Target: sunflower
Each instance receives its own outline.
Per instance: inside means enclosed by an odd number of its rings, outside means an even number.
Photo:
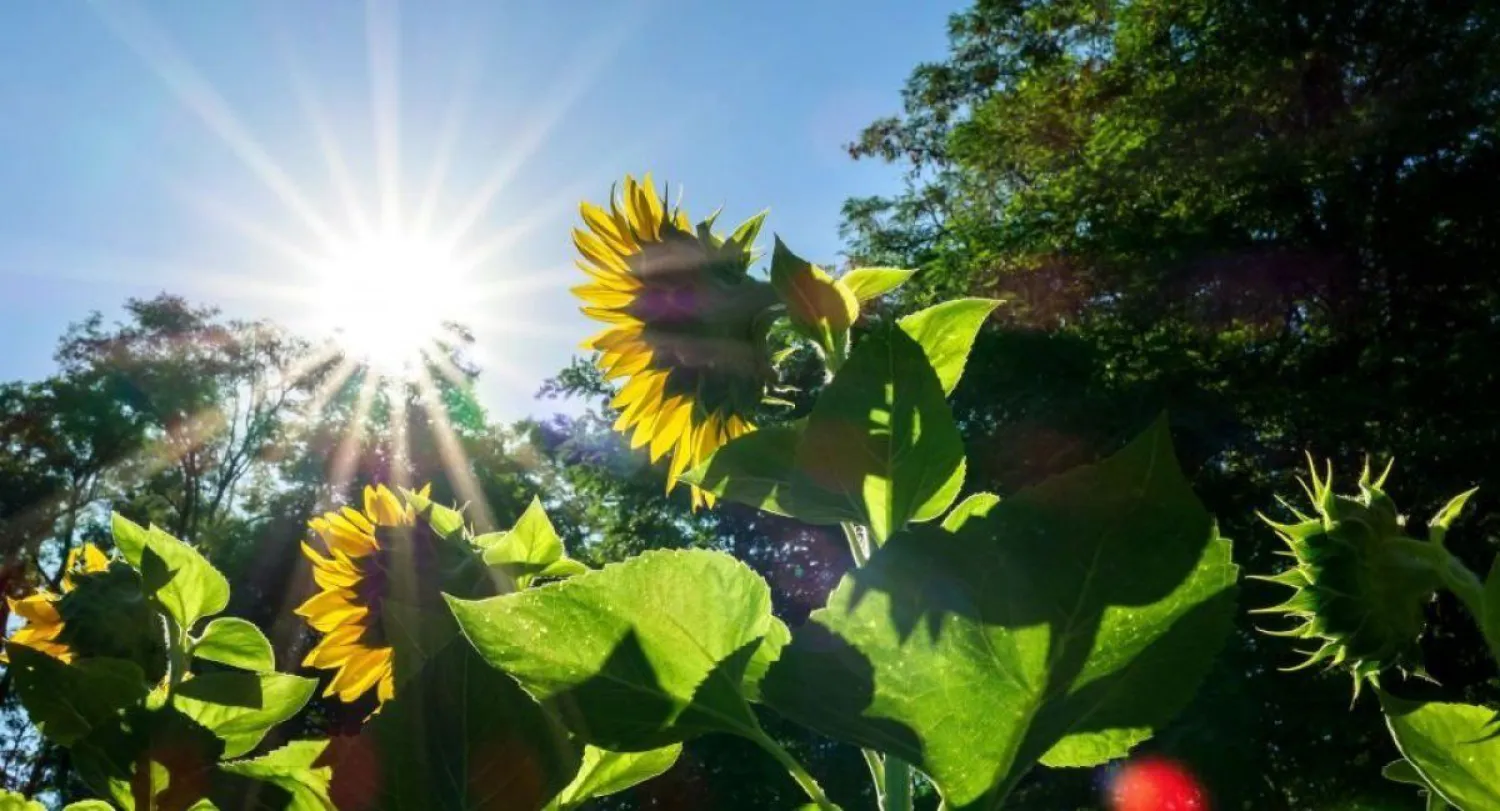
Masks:
[[[753,430],[750,415],[762,400],[772,374],[766,337],[778,297],[768,283],[750,277],[751,247],[763,217],[751,218],[725,240],[712,232],[712,218],[694,228],[685,212],[658,197],[649,173],[641,184],[626,176],[621,196],[612,193],[608,209],[585,202],[580,205],[585,228],[574,229],[574,242],[582,257],[578,265],[592,280],[572,291],[583,301],[582,312],[607,326],[582,345],[598,353],[597,362],[606,380],[627,379],[611,405],[621,411],[614,430],[630,434],[632,448],[648,447],[653,463],[670,453],[667,486],[669,493],[685,470],[698,465],[729,440]],[[712,495],[692,488],[693,507],[712,503]]]
[[[59,640],[65,626],[57,604],[63,597],[44,590],[38,591],[19,600],[7,599],[11,612],[23,618],[26,622],[9,637],[9,643],[26,646],[65,662],[71,662],[74,654],[67,643]],[[69,552],[61,582],[63,594],[71,592],[75,586],[74,575],[102,572],[109,567],[109,558],[94,544],[86,544]],[[0,647],[0,662],[8,661],[5,651]]]
[[[338,671],[324,692],[351,704],[373,687],[381,704],[394,696],[393,648],[385,641],[381,620],[381,606],[387,594],[387,552],[378,536],[383,528],[409,527],[414,523],[415,512],[383,485],[363,489],[363,512],[349,507],[313,519],[308,526],[318,534],[330,555],[325,556],[303,542],[302,549],[312,564],[313,578],[320,591],[295,610],[325,636],[303,660],[303,665]]]

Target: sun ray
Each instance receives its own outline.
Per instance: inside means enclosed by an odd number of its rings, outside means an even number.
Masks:
[[[390,469],[391,482],[400,488],[411,487],[411,478],[409,474],[410,460],[409,425],[407,400],[410,388],[406,380],[387,380],[385,388],[387,396],[390,400],[391,416],[391,446],[390,451],[392,458]]]
[[[252,172],[271,191],[320,239],[330,239],[334,233],[314,206],[310,204],[290,177],[265,150],[237,117],[230,106],[217,91],[180,52],[166,32],[152,21],[146,11],[125,0],[95,0],[91,5],[98,16],[118,39],[141,58],[183,104],[193,111]]]
[[[515,175],[526,163],[602,71],[614,58],[634,29],[633,25],[623,23],[614,27],[611,35],[582,49],[587,56],[567,61],[573,67],[545,96],[547,102],[539,108],[528,112],[525,124],[512,141],[512,146],[485,177],[479,188],[464,205],[446,232],[445,241],[455,243],[462,241],[487,210],[497,195],[506,188]]]
[[[379,383],[379,377],[366,370],[361,382],[354,409],[344,436],[330,461],[325,490],[335,497],[346,489],[352,480]]]
[[[283,63],[285,67],[300,109],[306,119],[325,162],[330,181],[343,206],[346,220],[355,233],[363,237],[375,232],[369,216],[362,204],[342,149],[334,135],[317,94],[285,40],[286,34],[278,29]]]
[[[383,228],[388,231],[396,229],[401,221],[400,110],[400,55],[399,8],[394,0],[366,0],[365,8],[367,53],[377,161],[376,173],[381,205]]]
[[[444,113],[434,157],[418,206],[413,228],[416,234],[424,236],[429,235],[459,136],[468,117],[468,108],[477,78],[483,67],[482,49],[471,47],[467,48],[464,63]]]
[[[423,369],[414,379],[421,392],[427,414],[443,467],[458,497],[469,505],[469,518],[478,534],[496,530],[495,518],[448,418],[440,393],[429,374]]]

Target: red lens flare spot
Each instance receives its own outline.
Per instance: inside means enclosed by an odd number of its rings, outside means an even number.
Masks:
[[[1207,795],[1195,777],[1183,766],[1171,760],[1156,756],[1138,758],[1123,766],[1110,781],[1108,798],[1110,811],[1209,811]]]

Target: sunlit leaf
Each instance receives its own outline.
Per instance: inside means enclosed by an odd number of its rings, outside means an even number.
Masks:
[[[1431,786],[1410,762],[1404,759],[1399,759],[1386,765],[1382,770],[1382,776],[1391,781],[1416,786],[1426,798],[1425,811],[1444,811],[1452,807]]]
[[[0,789],[0,811],[47,811],[47,807],[40,803],[26,799],[23,795],[6,790]],[[107,804],[103,808],[108,809]]]
[[[1495,735],[1494,710],[1467,704],[1407,701],[1382,692],[1380,698],[1388,725],[1400,751],[1425,781],[1450,803],[1463,811],[1486,811],[1500,807],[1500,736]]]
[[[582,764],[577,775],[554,802],[558,811],[570,811],[593,799],[620,792],[658,776],[671,768],[681,754],[681,743],[641,752],[615,752],[590,746],[585,748]]]
[[[567,580],[482,601],[449,600],[463,630],[486,661],[510,674],[538,700],[555,703],[567,726],[586,743],[618,751],[638,751],[660,747],[714,731],[756,736],[760,728],[744,691],[744,679],[766,636],[775,633],[768,587],[760,577],[730,555],[703,550],[655,551]]]
[[[173,698],[173,706],[224,740],[224,757],[237,757],[253,749],[271,728],[296,714],[311,696],[316,686],[315,680],[279,673],[218,672],[198,675],[182,683]]]
[[[333,811],[334,806],[329,796],[329,786],[332,774],[332,766],[317,764],[328,745],[328,740],[307,740],[292,742],[257,758],[223,763],[218,767],[224,772],[270,783],[289,793],[291,798],[285,811]]]
[[[534,498],[513,528],[507,532],[481,536],[474,541],[484,550],[483,558],[486,564],[499,568],[514,580],[517,588],[527,588],[537,577],[567,577],[587,570],[582,564],[567,559],[562,541],[547,516],[539,500]]]
[[[885,295],[905,283],[916,271],[881,267],[855,268],[842,276],[841,280],[853,293],[859,301],[866,301]]]
[[[802,438],[801,425],[774,425],[745,435],[723,446],[702,466],[685,474],[683,480],[728,499],[812,524],[836,524],[841,522],[862,520],[863,514],[857,502],[844,495],[824,490],[796,467],[797,448]]]
[[[1009,790],[1044,755],[1059,763],[1093,763],[1119,755],[1168,721],[1191,697],[1232,625],[1236,569],[1230,561],[1230,549],[1178,470],[1164,423],[1159,424],[1112,458],[1066,473],[981,510],[970,510],[955,532],[929,523],[898,534],[875,553],[867,566],[849,573],[782,654],[761,685],[764,701],[791,718],[842,740],[883,751],[913,763],[934,779],[951,809],[998,809]]]
[[[937,375],[945,394],[950,394],[961,378],[978,332],[988,317],[1001,302],[991,299],[968,298],[945,302],[911,314],[899,320],[901,328],[921,346]]]
[[[426,521],[436,533],[446,538],[461,537],[465,531],[465,525],[462,513],[449,507],[439,504],[421,493],[401,487],[401,494],[414,511]]]
[[[225,577],[191,546],[153,526],[146,529],[115,513],[112,517],[112,531],[117,545],[128,562],[141,571],[149,589],[183,629],[191,629],[199,619],[221,613],[229,602],[229,585]]]
[[[256,625],[240,618],[220,617],[209,622],[191,649],[195,657],[256,672],[275,670],[274,652],[269,641]]]
[[[903,331],[887,326],[872,331],[861,340],[847,362],[818,398],[797,449],[796,467],[822,490],[838,494],[857,506],[877,539],[883,541],[911,520],[936,518],[956,498],[964,470],[964,447],[938,379],[921,346]]]

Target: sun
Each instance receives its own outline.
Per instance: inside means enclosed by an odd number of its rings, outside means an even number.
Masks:
[[[446,324],[465,321],[465,284],[459,263],[454,259],[452,247],[437,241],[396,232],[377,234],[331,246],[326,260],[316,267],[318,318],[345,356],[389,376],[408,377],[419,371],[444,334]]]

